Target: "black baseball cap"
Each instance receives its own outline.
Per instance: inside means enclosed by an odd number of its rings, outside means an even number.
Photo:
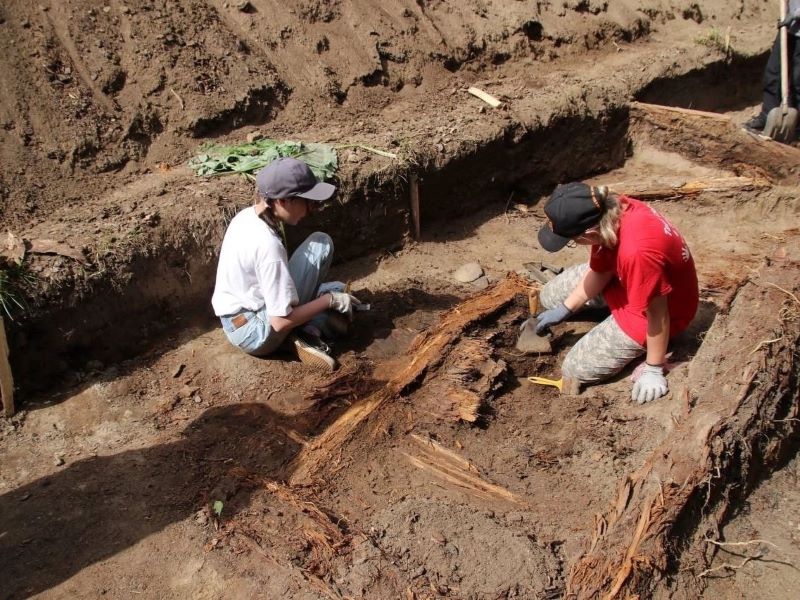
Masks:
[[[588,229],[599,223],[605,210],[604,197],[596,188],[581,182],[575,182],[557,186],[544,208],[548,222],[539,230],[538,239],[541,246],[549,252],[555,252],[561,249],[572,239],[582,234]]]
[[[330,184],[318,181],[309,167],[305,162],[292,158],[278,158],[259,171],[256,178],[256,186],[259,193],[266,199],[273,199],[299,197],[315,201],[326,201],[336,192],[336,187]]]

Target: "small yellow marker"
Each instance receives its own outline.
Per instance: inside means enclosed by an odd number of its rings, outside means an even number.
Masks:
[[[529,382],[542,385],[552,386],[558,388],[559,391],[562,391],[563,385],[563,378],[556,380],[541,377],[531,376],[527,378]]]

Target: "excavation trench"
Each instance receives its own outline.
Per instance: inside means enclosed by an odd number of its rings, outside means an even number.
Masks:
[[[413,225],[408,209],[410,172],[373,171],[341,181],[347,201],[327,210],[290,239],[290,245],[312,228],[332,231],[341,257],[340,274],[353,279],[372,308],[341,353],[342,370],[322,381],[288,358],[253,360],[227,346],[207,308],[224,217],[238,207],[229,198],[247,188],[234,181],[211,185],[171,173],[120,194],[136,194],[146,214],[164,185],[188,186],[184,195],[209,202],[211,209],[188,213],[179,206],[161,210],[161,224],[127,263],[105,255],[109,270],[124,263],[125,271],[100,278],[73,307],[60,302],[12,330],[14,368],[22,387],[32,397],[72,374],[75,391],[54,395],[49,417],[31,409],[27,427],[48,432],[75,406],[86,406],[108,418],[90,437],[116,434],[144,440],[119,453],[96,452],[0,497],[0,516],[22,524],[3,541],[18,550],[9,579],[27,593],[48,589],[86,567],[192,516],[202,524],[207,551],[234,573],[253,573],[271,591],[289,584],[297,593],[328,597],[649,597],[672,586],[699,591],[709,558],[706,544],[759,479],[796,450],[798,438],[798,259],[797,202],[786,199],[798,152],[745,136],[726,118],[635,104],[609,107],[590,116],[562,116],[540,129],[511,123],[500,136],[440,163],[428,156],[414,173],[420,183],[422,240],[407,245]],[[560,181],[590,177],[657,203],[689,238],[701,269],[702,308],[692,329],[676,343],[670,396],[647,407],[630,405],[627,375],[572,397],[531,385],[527,375],[555,376],[564,353],[592,324],[591,318],[560,327],[553,357],[522,357],[512,348],[518,325],[526,317],[529,279],[508,272],[529,257],[542,259],[530,241],[541,220],[539,198]],[[465,249],[504,265],[493,269],[494,284],[481,292],[440,282]],[[35,540],[36,524],[24,518],[67,498],[84,507],[102,506],[91,520],[57,516],[51,539]],[[404,276],[370,287],[379,268],[361,256],[379,248]],[[89,536],[102,541],[64,561],[47,552],[46,546]],[[114,492],[102,483],[107,478],[125,482]],[[6,462],[11,469],[26,459],[11,453]],[[43,575],[31,578],[24,570],[35,563]],[[702,169],[681,156],[706,159]],[[761,237],[745,237],[757,221]]]
[[[179,170],[154,173],[115,192],[109,200],[113,212],[130,215],[128,229],[107,232],[98,227],[93,235],[78,228],[72,246],[84,241],[87,257],[79,264],[63,257],[39,257],[37,288],[31,292],[31,309],[9,325],[11,359],[20,396],[67,383],[98,365],[113,365],[142,353],[162,339],[188,328],[213,326],[208,300],[213,284],[217,251],[227,218],[249,201],[251,190],[244,181],[200,181]],[[607,102],[600,110],[567,106],[544,125],[512,114],[492,137],[463,144],[445,155],[433,144],[422,144],[411,162],[402,166],[386,161],[341,171],[340,200],[309,222],[289,232],[290,247],[316,228],[334,233],[337,261],[348,261],[371,252],[395,252],[412,238],[416,223],[410,209],[410,180],[419,181],[421,239],[430,239],[447,227],[449,220],[478,212],[489,216],[521,202],[531,207],[558,182],[580,179],[621,166],[640,130],[656,136],[661,125],[642,127],[641,121],[632,121],[628,104]],[[677,106],[686,103],[681,91],[689,80],[696,98],[714,97],[724,72],[729,80],[748,82],[758,59],[711,64],[674,79],[657,79],[636,95],[641,99],[674,97]],[[725,94],[726,106],[756,95],[752,85]],[[737,156],[714,157],[721,166],[730,167]],[[680,135],[691,148],[691,128]],[[30,234],[48,237],[47,229]]]

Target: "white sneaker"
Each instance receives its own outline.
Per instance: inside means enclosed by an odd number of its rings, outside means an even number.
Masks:
[[[316,369],[331,372],[335,370],[337,365],[335,360],[322,349],[317,347],[306,341],[299,334],[291,334],[291,340],[295,348],[300,361]]]

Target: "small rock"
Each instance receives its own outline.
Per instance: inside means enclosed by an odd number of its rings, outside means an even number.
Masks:
[[[236,6],[238,10],[245,13],[249,13],[254,12],[254,8],[252,4],[247,0],[242,0],[237,3]]]
[[[54,466],[61,466],[65,464],[65,461],[63,457],[64,456],[56,455],[54,461]]]
[[[103,10],[104,13],[109,13],[111,11],[111,7],[109,6],[104,6],[102,10]]]
[[[495,255],[495,260],[498,262],[503,262],[503,256],[499,255],[497,255],[496,257]]]
[[[414,571],[412,575],[412,579],[414,579],[418,578],[422,576],[427,572],[425,567],[424,566],[420,566]]]
[[[473,262],[464,264],[455,271],[454,276],[457,281],[464,283],[469,283],[475,281],[485,273],[479,263]]]
[[[246,140],[248,143],[252,143],[259,140],[264,139],[264,135],[262,133],[258,132],[252,132],[248,134],[247,133]]]
[[[489,278],[484,275],[475,280],[471,282],[473,286],[480,290],[487,289],[490,284]]]

